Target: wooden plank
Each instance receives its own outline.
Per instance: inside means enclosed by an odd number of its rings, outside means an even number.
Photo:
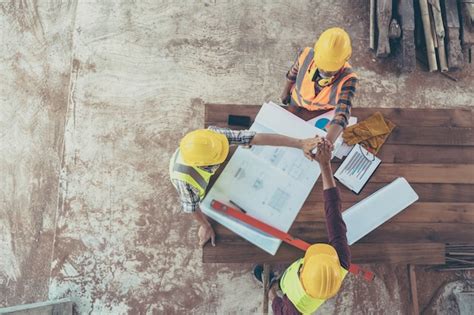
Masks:
[[[470,164],[474,163],[474,147],[470,146],[444,146],[441,150],[439,146],[432,145],[430,146],[404,145],[396,144],[384,144],[381,150],[378,154],[378,157],[385,163],[402,163],[421,164],[428,163],[451,164]]]
[[[436,127],[407,126],[403,127],[399,127],[394,129],[391,134],[386,143],[399,144],[424,145],[453,146],[457,146],[461,145],[470,146],[474,146],[474,129],[470,128],[444,127]]]
[[[424,109],[402,108],[366,108],[354,107],[352,110],[352,115],[358,117],[359,120],[364,120],[377,111],[381,112],[385,116],[399,126],[448,127],[460,127],[473,128],[473,115],[471,109]],[[250,116],[254,120],[261,106],[259,105],[237,105],[215,104],[205,104],[205,122],[206,126],[214,123],[227,124],[227,118],[229,114]],[[306,112],[303,109],[301,113]]]
[[[270,274],[271,270],[271,266],[269,264],[265,263],[263,265],[262,279],[263,287],[263,314],[268,314],[268,308],[269,300],[268,298]]]
[[[443,264],[445,261],[445,245],[441,243],[416,243],[406,244],[394,243],[390,244],[354,244],[351,248],[352,263],[367,263],[408,264],[406,263],[432,265]],[[203,250],[203,263],[290,263],[303,256],[303,252],[287,244],[282,244],[276,255],[273,256],[246,242],[242,241],[222,242],[218,241],[216,247],[206,245]]]
[[[35,314],[50,314],[71,315],[73,314],[74,304],[71,300],[71,298],[64,298],[64,299],[27,304],[12,306],[10,307],[0,308],[0,314],[30,315]]]
[[[474,238],[474,229],[472,229],[472,224],[456,223],[424,223],[402,222],[391,222],[389,221],[368,234],[356,243],[358,244],[367,243],[404,243],[427,242],[445,243],[460,242],[471,242]],[[310,243],[321,242],[328,242],[325,222],[307,222],[295,222],[288,233]],[[216,234],[220,240],[230,241],[243,240],[242,238],[219,224],[214,226]]]
[[[467,184],[442,184],[420,183],[410,184],[419,196],[419,202],[464,202],[469,203],[474,202],[474,186]],[[359,195],[356,195],[340,184],[341,197],[344,202],[356,202],[362,200],[386,185],[386,183],[375,183],[369,182],[364,188]],[[321,201],[322,197],[322,182],[318,181],[306,201],[312,202],[317,201]]]
[[[376,44],[375,43],[375,39],[376,19],[376,0],[370,0],[369,13],[369,46],[371,49],[375,49]]]
[[[449,146],[474,146],[474,129],[470,128],[433,127],[416,127],[413,126],[409,127],[398,127],[393,130],[386,142],[388,144],[426,145]],[[213,122],[209,124],[219,127],[228,127],[227,122],[223,123],[217,122]],[[231,129],[240,129],[234,127]]]
[[[474,164],[400,164],[382,163],[376,171],[369,182],[376,183],[380,182],[385,183],[393,181],[396,177],[405,177],[409,183],[442,183],[465,184],[474,184]]]
[[[360,240],[358,243],[395,243],[399,242],[403,243],[416,242],[471,242],[474,238],[474,229],[472,229],[472,224],[456,223],[424,223],[402,222],[393,222],[389,221],[380,226]],[[309,242],[327,242],[326,228],[325,223],[319,222],[299,222],[294,224],[290,230],[290,234],[294,235]]]
[[[392,16],[392,0],[377,0],[376,8],[377,12],[377,25],[378,33],[377,48],[376,57],[387,57],[390,53],[390,46],[388,34],[390,21]]]
[[[434,38],[437,42],[438,60],[439,60],[440,70],[443,72],[448,71],[448,67],[445,46],[445,34],[446,34],[443,21],[441,7],[439,0],[431,0],[431,7],[433,15],[434,21],[435,30],[436,32]]]
[[[416,281],[415,267],[412,263],[408,265],[408,270],[410,286],[410,298],[412,306],[412,315],[416,315],[420,314],[419,310],[419,306]]]
[[[401,47],[400,52],[398,56],[399,64],[399,68],[404,72],[409,72],[413,71],[416,67],[416,60],[415,37],[415,16],[414,9],[413,0],[400,0],[398,6],[398,13],[400,18],[400,22],[402,30]]]
[[[447,30],[446,28],[447,43],[448,65],[450,69],[459,69],[463,67],[464,61],[461,44],[460,33],[459,13],[458,10],[457,0],[446,0],[445,4],[446,8],[446,20]]]
[[[426,48],[427,52],[427,57],[429,65],[429,71],[431,72],[437,70],[436,56],[435,51],[435,47],[432,35],[432,23],[430,20],[430,15],[427,0],[419,0],[420,9],[423,25],[423,29],[425,37]]]
[[[382,163],[377,169],[370,179],[370,182],[375,183],[388,183],[399,177],[404,177],[411,183],[438,183],[467,184],[474,184],[474,164],[454,164],[450,163],[442,164],[422,164]],[[332,161],[332,168],[334,172],[339,168],[342,163],[340,160]]]
[[[461,3],[462,26],[462,33],[461,31],[462,39],[462,45],[469,47],[473,45],[474,45],[474,24],[470,21],[472,21],[472,17],[471,13],[474,12],[474,3],[469,3],[465,1]]]
[[[390,222],[419,223],[455,223],[470,224],[474,225],[474,203],[448,203],[416,202],[391,219]],[[309,203],[305,203],[302,209],[294,222],[325,222],[324,204],[321,200],[320,202]],[[344,211],[351,207],[354,203],[342,203],[343,212]]]

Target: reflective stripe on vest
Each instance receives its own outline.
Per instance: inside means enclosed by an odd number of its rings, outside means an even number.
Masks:
[[[182,160],[179,153],[179,149],[177,149],[170,160],[169,170],[171,179],[181,180],[187,183],[196,188],[199,192],[199,195],[202,199],[204,196],[211,177],[214,173],[206,171],[198,167],[194,167],[186,165]]]
[[[343,85],[347,80],[356,76],[349,63],[346,62],[342,73],[338,75],[338,76],[334,82],[327,86],[322,88],[316,96],[314,85],[318,83],[313,82],[308,71],[313,60],[314,54],[314,49],[306,47],[303,51],[299,58],[299,62],[300,66],[294,87],[292,91],[290,100],[292,105],[304,107],[309,110],[322,110],[333,109],[338,102],[340,93]]]
[[[282,277],[280,281],[280,286],[283,293],[286,294],[289,299],[297,309],[297,310],[303,314],[311,314],[317,310],[326,300],[313,298],[306,293],[300,281],[298,273],[303,263],[303,258],[301,258],[288,267]],[[348,272],[348,271],[341,266],[341,273],[343,280]]]

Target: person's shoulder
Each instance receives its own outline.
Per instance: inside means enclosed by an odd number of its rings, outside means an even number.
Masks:
[[[302,47],[304,48],[300,48],[298,52],[298,55],[301,56],[303,54],[307,54],[314,49],[311,47]]]

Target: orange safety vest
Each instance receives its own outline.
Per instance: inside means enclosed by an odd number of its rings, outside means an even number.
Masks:
[[[342,87],[347,80],[351,78],[357,77],[350,64],[346,61],[341,74],[340,72],[332,83],[325,87],[315,95],[315,82],[312,81],[312,77],[309,75],[313,61],[314,51],[311,47],[306,47],[298,58],[299,65],[299,69],[296,80],[291,93],[291,105],[303,107],[311,111],[320,110],[327,110],[332,109],[337,105]]]

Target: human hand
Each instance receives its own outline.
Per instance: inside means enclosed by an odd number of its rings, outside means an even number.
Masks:
[[[318,161],[321,166],[324,165],[329,164],[332,156],[333,144],[328,140],[323,138],[322,141],[319,142],[317,146],[317,151],[315,155],[315,159]]]
[[[323,138],[316,136],[317,137],[301,140],[301,148],[303,151],[306,157],[310,160],[314,160],[315,156],[312,152],[323,140]]]
[[[199,240],[199,244],[200,246],[204,246],[210,239],[212,246],[215,246],[215,233],[211,225],[209,224],[205,225],[201,225],[198,232]]]
[[[274,300],[273,299],[277,297],[278,285],[277,281],[275,281],[269,289],[268,292],[268,298],[270,302]]]
[[[287,105],[290,101],[290,97],[289,92],[288,94],[285,90],[285,92],[281,94],[280,98],[282,103],[285,105]]]

